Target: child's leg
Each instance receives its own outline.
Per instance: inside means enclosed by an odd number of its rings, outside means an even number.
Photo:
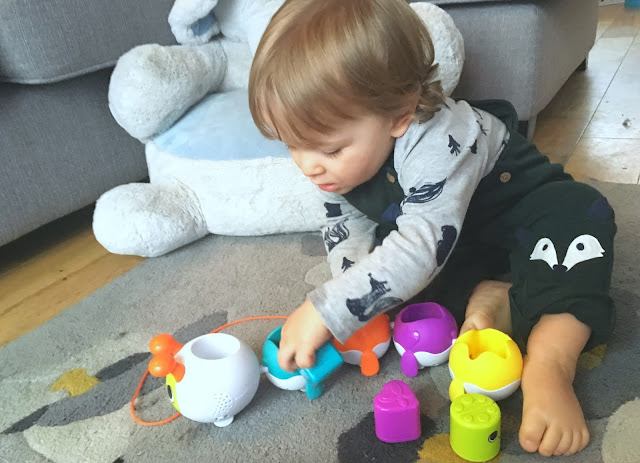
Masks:
[[[542,316],[531,332],[528,342],[522,381],[524,399],[522,424],[520,430],[520,443],[525,450],[532,452],[539,451],[543,456],[573,454],[586,446],[589,440],[589,433],[578,401],[573,391],[572,384],[578,357],[589,337],[592,330],[570,314],[553,314]],[[470,300],[461,333],[473,329],[495,328],[510,334],[509,283],[494,281],[484,281],[477,286]]]
[[[589,433],[578,401],[572,387],[577,359],[592,331],[570,314],[543,315],[532,331],[528,341],[522,380],[524,399],[522,424],[520,430],[520,442],[523,448],[530,452],[539,451],[543,456],[572,454],[585,447],[589,440]],[[484,281],[477,286],[470,300],[461,333],[473,329],[495,328],[510,334],[509,283],[494,281]]]
[[[524,397],[522,422],[519,435],[520,445],[529,452],[537,451],[544,456],[557,455],[570,455],[583,449],[589,441],[589,434],[581,408],[572,386],[578,357],[588,340],[592,330],[569,313],[543,315],[540,320],[534,327],[529,337],[521,385]]]
[[[482,282],[489,281],[499,287],[509,287],[509,284],[493,280],[507,274],[509,270],[509,251],[495,246],[491,246],[486,243],[477,243],[466,239],[474,234],[464,232],[443,269],[427,287],[407,304],[429,301],[435,301],[442,305],[451,312],[460,327],[468,316],[469,301],[479,299],[483,302],[482,307],[492,307],[496,304],[491,304],[482,297],[478,298],[478,294],[489,296],[489,291],[493,284],[488,284],[486,289],[481,292],[477,289],[486,287]],[[510,329],[510,316],[508,308],[509,301],[506,295],[506,315],[507,319],[504,324]]]
[[[570,454],[580,450],[588,443],[589,435],[581,409],[572,387],[577,359],[589,339],[593,345],[606,338],[613,329],[614,309],[608,294],[613,258],[614,213],[604,198],[596,191],[585,185],[570,181],[559,181],[545,185],[529,195],[492,225],[491,230],[495,235],[507,231],[518,237],[509,244],[509,236],[500,237],[511,249],[512,288],[498,282],[484,282],[478,285],[468,304],[463,330],[493,327],[505,330],[509,310],[515,338],[529,338],[522,381],[524,398],[523,419],[520,431],[520,443],[526,451],[538,451],[543,455]]]

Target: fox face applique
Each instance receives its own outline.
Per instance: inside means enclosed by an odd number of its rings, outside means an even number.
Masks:
[[[552,270],[559,273],[564,273],[569,271],[577,264],[593,259],[600,258],[604,256],[605,251],[599,241],[594,235],[584,234],[575,238],[570,244],[563,259],[562,263],[559,263],[558,254],[553,241],[549,238],[542,238],[538,240],[530,257],[530,260],[541,260],[547,263]]]
[[[531,230],[521,228],[517,234],[522,259],[518,261],[519,273],[526,278],[525,286],[528,297],[538,298],[556,291],[561,291],[569,297],[573,294],[588,294],[592,297],[600,297],[596,294],[605,294],[609,286],[613,259],[612,228],[615,234],[615,226],[612,220],[614,211],[603,196],[584,209],[584,217],[576,216],[574,220],[567,221],[560,225],[550,220],[543,220],[532,225]]]

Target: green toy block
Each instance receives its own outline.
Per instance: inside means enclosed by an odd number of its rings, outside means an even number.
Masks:
[[[464,394],[453,401],[450,408],[450,444],[455,453],[463,459],[474,462],[485,462],[495,457],[500,450],[501,430],[501,415],[500,410],[496,403],[490,398],[480,394]]]

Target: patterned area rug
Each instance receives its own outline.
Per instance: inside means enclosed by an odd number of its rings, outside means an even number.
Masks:
[[[148,260],[44,325],[0,350],[0,393],[3,404],[0,419],[0,462],[157,462],[161,461],[280,462],[461,462],[448,446],[449,412],[448,390],[449,376],[446,365],[421,370],[417,378],[405,378],[400,369],[400,357],[392,347],[381,360],[381,371],[374,377],[364,377],[357,367],[346,365],[326,382],[323,396],[311,401],[302,392],[280,390],[262,377],[256,396],[227,428],[197,423],[182,417],[162,426],[140,427],[130,416],[129,402],[150,358],[146,345],[155,334],[169,332],[182,344],[227,322],[253,315],[288,314],[313,286],[329,278],[322,243],[317,233],[253,238],[211,236],[167,256]],[[618,306],[617,330],[611,342],[582,355],[575,383],[592,435],[590,445],[578,455],[561,459],[568,462],[637,463],[640,459],[640,316],[640,187],[598,184],[616,210],[619,229],[612,294]],[[422,438],[403,444],[384,444],[374,436],[373,399],[387,381],[404,378],[420,399]],[[502,463],[543,461],[541,456],[524,452],[516,439],[521,416],[522,396],[519,392],[499,403],[502,413],[502,450],[494,460]],[[170,417],[175,412],[168,399],[164,381],[149,378],[136,405],[139,416],[148,421]],[[225,330],[247,343],[259,355],[266,336],[278,325],[278,321],[257,321],[240,324]]]

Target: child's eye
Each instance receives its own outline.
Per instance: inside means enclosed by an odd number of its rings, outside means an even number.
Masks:
[[[325,152],[326,155],[330,157],[334,157],[340,154],[342,150],[342,148],[327,152]]]

